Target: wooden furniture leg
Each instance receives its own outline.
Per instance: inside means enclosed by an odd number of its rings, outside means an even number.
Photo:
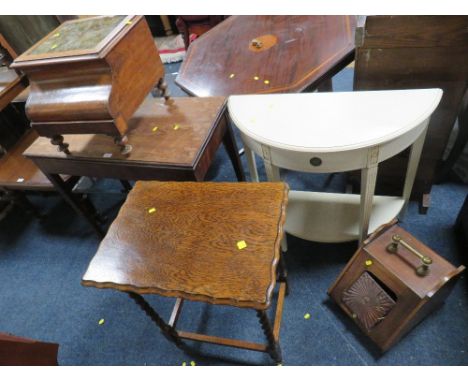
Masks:
[[[259,180],[257,168],[255,158],[255,154],[248,146],[244,144],[244,149],[247,161],[251,179],[252,182],[259,182]]]
[[[234,168],[238,181],[246,181],[245,175],[243,169],[240,159],[238,149],[236,144],[234,135],[230,126],[228,122],[226,127],[226,131],[223,138],[223,143],[226,150],[230,158],[232,164]]]
[[[51,144],[54,145],[58,146],[58,151],[63,152],[67,155],[71,155],[71,154],[68,148],[69,146],[69,144],[64,142],[64,137],[61,135],[56,135],[51,138]]]
[[[54,186],[59,193],[60,193],[65,200],[78,214],[82,216],[90,223],[94,230],[100,238],[104,238],[104,231],[98,223],[96,217],[96,215],[91,212],[78,198],[78,196],[73,194],[71,190],[63,180],[58,174],[50,174],[42,170],[44,174]]]
[[[418,167],[419,163],[425,140],[427,129],[425,129],[413,144],[411,148],[405,180],[403,190],[403,194],[404,204],[398,218],[403,219],[407,209],[411,193],[412,188],[415,180]]]
[[[280,258],[280,260],[278,266],[278,279],[279,281],[284,283],[286,288],[285,293],[287,295],[289,295],[289,285],[287,277],[287,269],[284,258],[284,251],[282,251]]]
[[[320,92],[331,92],[333,91],[332,78],[330,77],[325,79],[317,86],[317,91]]]
[[[167,324],[158,314],[147,302],[141,295],[132,292],[128,292],[128,294],[137,304],[151,319],[160,329],[163,335],[169,340],[175,343],[179,347],[183,345],[183,343],[180,338],[177,332],[173,326]]]
[[[272,328],[265,311],[263,310],[257,310],[257,316],[259,319],[260,323],[268,342],[267,351],[273,360],[277,363],[281,363],[282,359],[281,350],[279,344],[275,339],[274,334]]]
[[[457,161],[464,149],[468,142],[468,91],[466,91],[462,102],[462,106],[461,111],[458,117],[458,132],[457,137],[453,146],[446,160],[443,162],[442,167],[437,177],[437,183],[441,182],[447,179],[448,176],[451,171],[453,166]]]
[[[124,190],[124,192],[128,192],[127,193],[131,191],[132,189],[132,187],[129,181],[127,180],[120,180],[120,182]]]
[[[225,346],[262,352],[267,352],[276,363],[280,363],[282,359],[281,351],[279,343],[279,338],[282,315],[284,300],[287,290],[285,269],[280,271],[280,278],[285,278],[279,284],[279,289],[273,329],[264,310],[257,310],[257,315],[267,340],[267,345],[229,338],[219,337],[198,333],[176,330],[176,326],[180,315],[184,300],[181,298],[177,298],[168,323],[166,323],[141,295],[133,292],[126,292],[158,327],[166,338],[184,351],[189,351],[183,339],[220,345]]]
[[[33,214],[37,219],[42,217],[35,206],[32,204],[22,191],[6,189],[1,187],[0,190],[3,194],[0,199],[11,202],[18,205],[25,210]]]
[[[361,200],[360,209],[359,232],[359,245],[367,238],[370,218],[371,214],[377,175],[378,167],[374,165],[373,167],[367,168],[361,170]]]
[[[42,217],[38,210],[37,209],[30,201],[25,195],[23,192],[19,191],[13,191],[12,194],[14,202],[16,203],[26,210],[31,212],[35,217],[40,219]]]

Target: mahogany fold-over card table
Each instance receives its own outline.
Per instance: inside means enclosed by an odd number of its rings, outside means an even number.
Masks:
[[[298,92],[312,89],[331,90],[331,77],[342,69],[354,59],[354,32],[356,24],[355,16],[232,16],[216,26],[195,41],[190,45],[175,82],[192,96],[227,96],[233,94],[244,94]]]
[[[286,271],[281,261],[280,246],[286,214],[288,187],[283,183],[151,182],[137,182],[124,204],[91,262],[82,280],[84,286],[113,289],[127,293],[153,321],[167,338],[182,348],[186,346],[182,339],[198,341],[269,353],[275,362],[281,362],[279,337],[283,303],[286,292]],[[214,337],[209,335],[178,330],[176,326],[184,300],[224,305],[255,310],[268,343],[262,344],[229,338]],[[156,294],[177,299],[170,319],[167,324],[141,295]],[[272,326],[266,312],[271,305],[277,278],[279,286],[274,325]]]
[[[299,191],[291,191],[286,231],[303,239],[324,242],[362,241],[381,224],[386,223],[405,210],[412,188],[430,116],[439,103],[442,93],[441,89],[423,89],[417,90],[300,94],[264,95],[250,95],[230,96],[228,104],[229,113],[233,122],[240,130],[253,180],[258,181],[254,153],[263,157],[268,180],[280,180],[279,168],[307,172],[328,173],[361,170],[361,195]],[[411,150],[402,197],[373,196],[379,163],[411,146]]]
[[[99,134],[87,134],[65,135],[66,139],[70,144],[70,155],[59,151],[49,143],[47,137],[40,137],[24,152],[25,156],[32,159],[72,207],[90,222],[98,234],[102,235],[102,229],[96,220],[75,196],[61,178],[59,174],[105,178],[113,178],[121,180],[190,180],[203,181],[219,146],[223,143],[229,155],[239,181],[245,180],[234,137],[228,124],[224,97],[200,98],[173,98],[173,102],[167,103],[161,98],[153,98],[150,94],[129,121],[128,137],[131,138],[133,149],[130,155],[124,155],[114,143],[112,137]]]

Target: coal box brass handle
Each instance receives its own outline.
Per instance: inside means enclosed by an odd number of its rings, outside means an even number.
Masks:
[[[416,274],[421,277],[426,276],[429,272],[429,265],[432,264],[432,259],[429,257],[422,254],[407,243],[402,239],[400,235],[392,235],[392,242],[386,248],[388,252],[393,253],[397,253],[399,243],[420,259],[422,264],[416,269]]]

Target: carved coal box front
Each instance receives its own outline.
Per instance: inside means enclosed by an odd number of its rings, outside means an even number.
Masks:
[[[29,78],[31,87],[26,110],[32,125],[41,136],[52,137],[52,143],[58,146],[60,151],[70,154],[67,144],[63,142],[62,134],[108,134],[116,137],[116,142],[129,152],[130,148],[124,144],[129,120],[148,94],[156,85],[161,86],[164,74],[164,68],[145,18],[141,16],[101,16],[68,21],[61,25],[16,59],[11,67],[23,71]]]
[[[357,251],[328,292],[331,297],[382,350],[386,351],[434,309],[442,305],[464,267],[456,268],[393,222],[376,231]]]

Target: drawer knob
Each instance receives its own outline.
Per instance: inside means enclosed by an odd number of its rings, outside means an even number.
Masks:
[[[321,165],[322,164],[322,160],[321,159],[317,157],[314,157],[310,159],[310,163],[312,166],[316,166],[316,167]]]

